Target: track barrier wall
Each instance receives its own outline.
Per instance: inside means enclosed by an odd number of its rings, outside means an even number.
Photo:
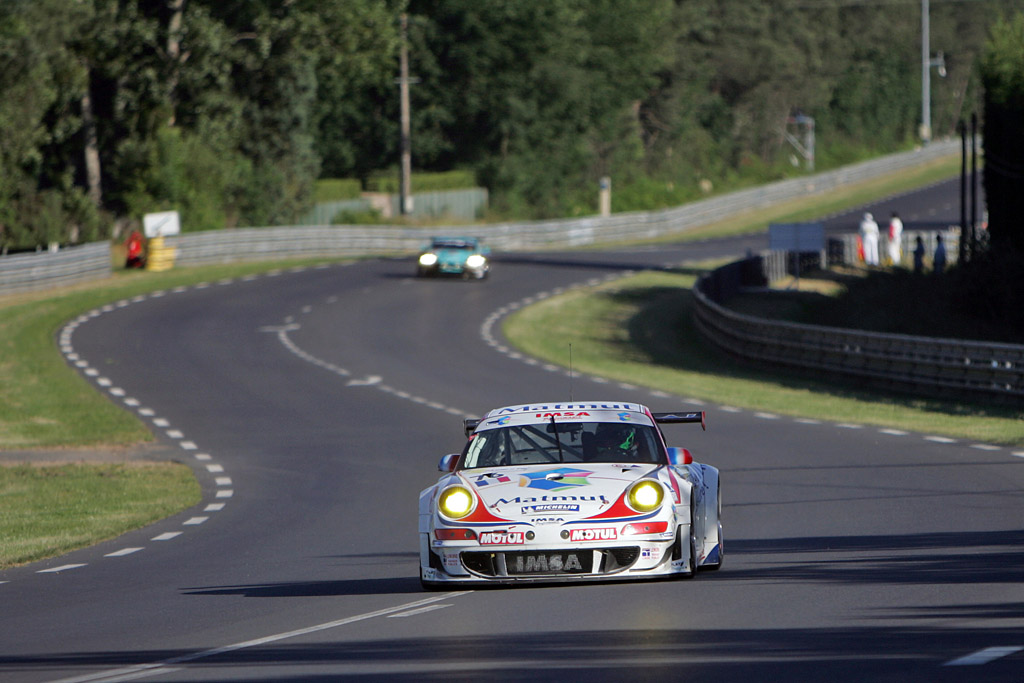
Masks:
[[[745,287],[761,287],[785,274],[790,256],[783,252],[765,252],[727,265],[701,277],[694,289],[694,322],[701,334],[716,347],[745,362],[798,369],[828,375],[837,375],[904,392],[949,398],[970,398],[1024,406],[1024,345],[993,343],[870,332],[765,319],[732,311],[722,304]],[[957,231],[948,231],[945,235],[950,252],[955,254]],[[912,239],[917,235],[911,231],[907,237]],[[811,253],[812,261],[820,258]]]

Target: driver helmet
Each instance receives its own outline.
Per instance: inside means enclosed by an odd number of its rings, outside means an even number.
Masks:
[[[597,453],[604,457],[619,456],[625,458],[632,458],[637,453],[637,440],[636,427],[631,425],[613,424],[607,424],[601,423],[596,429],[594,442]]]

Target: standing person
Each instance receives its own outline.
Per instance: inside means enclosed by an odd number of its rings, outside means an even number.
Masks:
[[[926,251],[922,237],[919,234],[916,238],[916,245],[913,254],[914,274],[921,274],[923,271],[923,260]]]
[[[936,247],[933,259],[933,271],[936,273],[942,273],[945,267],[947,255],[942,235],[938,233]]]
[[[903,224],[897,212],[893,212],[890,220],[889,229],[888,253],[890,262],[894,266],[900,265],[902,256],[901,240],[903,229]]]
[[[860,229],[864,251],[864,260],[867,265],[872,266],[877,266],[879,261],[878,250],[879,228],[871,213],[865,213],[863,219],[860,224]]]

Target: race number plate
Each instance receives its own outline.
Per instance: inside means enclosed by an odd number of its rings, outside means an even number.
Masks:
[[[532,575],[575,574],[592,573],[593,553],[589,551],[578,550],[569,552],[511,552],[505,553],[505,560],[506,570],[509,575]]]

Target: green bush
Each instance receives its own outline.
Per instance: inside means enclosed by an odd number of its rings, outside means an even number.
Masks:
[[[448,172],[426,173],[413,173],[411,185],[413,193],[465,189],[473,188],[478,186],[474,173],[468,170],[457,170]],[[389,193],[395,194],[400,192],[399,182],[400,184],[399,174],[393,170],[389,172],[375,175],[368,179],[366,185],[367,191]]]
[[[335,178],[324,178],[316,181],[315,185],[314,196],[317,203],[354,199],[358,199],[361,195],[362,189],[361,182],[357,179]]]
[[[331,225],[368,225],[385,223],[378,210],[368,209],[363,211],[345,210],[340,211],[331,218]]]
[[[237,192],[235,186],[246,182],[239,176],[235,158],[222,150],[218,152],[197,135],[183,132],[177,128],[166,128],[161,130],[147,152],[148,169],[137,178],[133,188],[124,195],[129,214],[139,218],[145,213],[174,210],[179,211],[182,231],[198,231],[224,228],[228,222],[228,199]]]

